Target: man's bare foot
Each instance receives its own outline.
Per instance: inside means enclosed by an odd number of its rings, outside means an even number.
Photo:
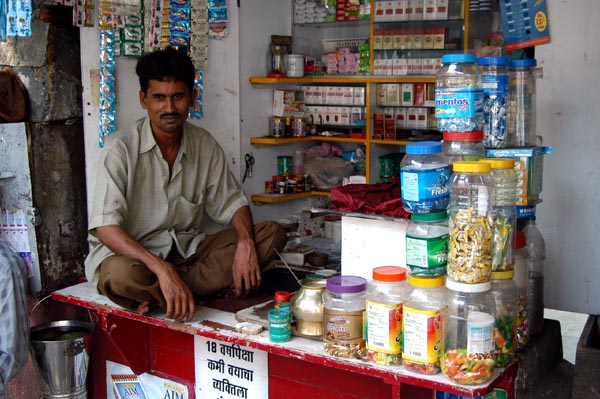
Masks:
[[[149,301],[144,301],[137,306],[137,311],[142,315],[146,315],[150,310]]]

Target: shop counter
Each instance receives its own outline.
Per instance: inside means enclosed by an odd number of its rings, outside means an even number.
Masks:
[[[324,353],[322,341],[294,336],[289,342],[275,343],[270,341],[268,331],[253,335],[236,332],[236,314],[199,305],[193,322],[179,322],[166,318],[161,310],[141,315],[118,306],[102,295],[89,283],[82,283],[52,293],[52,299],[88,309],[90,317],[96,324],[92,338],[88,393],[91,398],[119,398],[116,387],[119,381],[140,377],[141,387],[150,377],[152,389],[166,391],[160,396],[174,399],[203,398],[284,398],[288,399],[323,398],[388,398],[433,399],[437,391],[469,397],[483,396],[496,389],[505,390],[507,399],[515,399],[515,381],[518,365],[514,363],[503,369],[495,369],[493,378],[485,385],[463,386],[453,383],[440,373],[432,376],[418,374],[399,366],[381,366],[363,359],[344,359],[331,356]]]

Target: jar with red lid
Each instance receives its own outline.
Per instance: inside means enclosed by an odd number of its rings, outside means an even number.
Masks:
[[[402,334],[402,306],[408,294],[408,284],[406,278],[406,269],[396,266],[381,266],[373,269],[372,280],[368,285],[366,303],[366,341],[368,358],[375,363],[386,365],[395,364],[401,364],[402,350],[401,344]]]
[[[287,180],[286,176],[282,175],[274,175],[272,178],[274,189],[274,193],[284,194],[286,192],[287,188]]]
[[[475,131],[471,132],[443,132],[443,138],[442,149],[447,158],[451,168],[453,163],[457,161],[476,161],[485,156],[486,150],[483,144],[484,135],[482,131]]]

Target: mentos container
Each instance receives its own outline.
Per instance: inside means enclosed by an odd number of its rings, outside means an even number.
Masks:
[[[440,142],[427,141],[407,144],[405,149],[406,153],[401,162],[400,167],[401,193],[403,208],[407,211],[413,213],[428,213],[446,209],[449,201],[448,185],[450,174],[448,162],[442,152],[442,146]]]
[[[476,62],[477,58],[474,54],[447,54],[442,56],[443,67],[438,71],[436,78],[435,101],[435,113],[439,130],[457,132],[476,131],[481,130],[483,119],[483,91],[478,85],[478,70]]]

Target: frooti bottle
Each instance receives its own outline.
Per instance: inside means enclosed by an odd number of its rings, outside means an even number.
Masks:
[[[478,84],[478,70],[476,62],[477,58],[474,54],[447,54],[442,56],[442,67],[438,72],[436,78],[435,101],[435,113],[439,130],[444,132],[457,132],[480,131],[483,123],[483,91]]]

